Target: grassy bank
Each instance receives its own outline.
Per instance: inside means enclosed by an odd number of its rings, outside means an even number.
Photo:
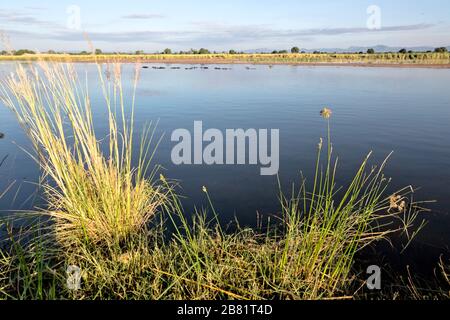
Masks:
[[[36,61],[40,60],[51,61],[90,62],[133,62],[156,63],[215,63],[219,64],[238,63],[263,64],[336,64],[363,65],[400,65],[433,66],[443,66],[450,65],[450,53],[446,52],[440,53],[386,53],[364,54],[334,54],[328,53],[312,54],[308,53],[300,54],[147,54],[143,55],[119,54],[84,55],[54,54],[38,54],[15,56],[0,56],[0,61]]]
[[[96,137],[92,115],[92,107],[86,83],[79,79],[71,64],[48,64],[42,61],[32,66],[18,66],[17,71],[3,81],[1,86],[4,102],[15,114],[35,147],[33,154],[43,173],[43,187],[47,208],[11,216],[0,223],[7,235],[0,244],[0,298],[11,299],[337,299],[357,297],[365,279],[358,276],[354,256],[364,248],[395,234],[409,242],[421,225],[417,218],[421,208],[411,200],[412,188],[408,187],[393,195],[385,193],[390,181],[383,175],[384,163],[377,167],[369,166],[369,156],[365,158],[347,185],[340,187],[335,182],[337,166],[331,141],[331,109],[322,109],[326,139],[319,139],[315,175],[307,180],[303,179],[289,194],[279,192],[280,208],[278,214],[264,220],[264,227],[251,229],[234,226],[233,231],[226,230],[219,222],[212,195],[203,187],[207,205],[203,212],[184,208],[177,193],[179,189],[177,183],[158,174],[150,165],[156,139],[151,129],[144,130],[137,152],[131,149],[136,138],[133,119],[135,96],[130,97],[129,104],[123,94],[120,63],[109,66],[108,78],[99,64],[99,84],[103,91],[109,130],[107,137]],[[71,290],[67,285],[67,269],[75,265],[81,272],[80,290]],[[140,66],[135,69],[135,87],[138,83]],[[397,222],[392,225],[385,224],[392,220]]]

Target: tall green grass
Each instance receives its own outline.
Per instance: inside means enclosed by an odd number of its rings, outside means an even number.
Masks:
[[[317,151],[316,171],[312,180],[301,179],[300,185],[289,194],[279,191],[280,213],[266,220],[266,228],[247,229],[237,225],[233,231],[228,231],[219,223],[219,213],[214,209],[212,197],[204,186],[207,206],[203,211],[190,211],[182,206],[176,183],[161,176],[156,180],[155,170],[150,170],[148,161],[153,152],[151,145],[152,131],[146,130],[140,142],[139,157],[134,161],[132,147],[135,134],[133,121],[134,95],[129,106],[125,103],[120,76],[120,65],[113,65],[110,79],[105,79],[99,65],[100,84],[104,93],[110,133],[101,141],[95,132],[87,84],[80,82],[72,65],[40,63],[29,67],[18,66],[17,72],[5,80],[1,86],[5,102],[16,114],[35,147],[35,158],[48,180],[43,186],[48,206],[28,215],[38,220],[21,225],[15,217],[4,223],[8,232],[0,257],[0,297],[15,299],[304,299],[352,298],[355,294],[351,289],[355,281],[354,265],[356,253],[363,248],[387,237],[390,233],[408,231],[414,226],[419,208],[411,201],[397,210],[392,210],[392,197],[385,193],[390,180],[383,176],[384,163],[378,168],[369,166],[369,156],[365,158],[348,185],[340,187],[336,185],[337,162],[333,155],[330,124],[331,110],[325,108],[322,113],[327,129],[327,140],[321,139]],[[70,291],[65,284],[68,265],[78,265],[82,271],[82,285],[80,291]],[[405,188],[395,195],[395,200],[407,201],[412,188]],[[380,228],[380,223],[397,218],[402,222],[395,227]],[[101,151],[105,143],[108,147],[106,154]]]
[[[3,81],[4,103],[14,111],[34,146],[36,153],[35,159],[39,164],[45,177],[52,181],[43,185],[49,206],[41,213],[49,216],[54,223],[56,239],[68,248],[80,241],[96,244],[100,242],[108,244],[126,239],[129,235],[140,231],[157,211],[164,197],[160,187],[154,185],[147,176],[148,167],[146,163],[149,152],[149,131],[144,134],[141,150],[137,151],[138,156],[136,168],[132,166],[133,156],[133,124],[134,98],[131,107],[131,119],[126,119],[125,103],[122,91],[120,77],[120,65],[114,65],[110,81],[104,79],[103,73],[99,72],[101,86],[103,90],[108,117],[109,131],[106,141],[108,148],[107,154],[102,154],[100,140],[96,135],[92,118],[92,106],[87,90],[87,85],[80,82],[72,65],[40,63],[26,68],[19,65],[15,74]]]

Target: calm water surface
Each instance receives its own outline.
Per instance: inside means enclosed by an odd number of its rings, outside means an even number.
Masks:
[[[185,128],[192,132],[194,120],[202,120],[204,128],[280,129],[280,179],[287,184],[298,180],[301,170],[307,177],[312,175],[319,138],[326,136],[326,124],[318,113],[326,105],[333,109],[332,132],[335,153],[339,156],[339,182],[345,185],[368,152],[374,151],[373,163],[382,161],[390,152],[394,151],[386,171],[387,175],[393,178],[392,190],[411,184],[420,188],[415,199],[439,201],[432,207],[434,212],[426,216],[430,223],[417,241],[423,245],[417,254],[425,256],[429,250],[444,250],[450,242],[450,92],[450,70],[378,68],[327,67],[257,66],[250,70],[244,65],[235,65],[229,70],[215,70],[213,65],[207,69],[185,70],[185,66],[175,70],[167,66],[164,70],[142,69],[137,96],[136,117],[137,127],[141,128],[150,121],[159,119],[158,134],[165,134],[154,161],[164,166],[166,176],[181,180],[187,208],[207,206],[201,186],[208,186],[216,208],[225,223],[236,216],[242,224],[254,225],[257,211],[266,215],[278,212],[276,177],[263,177],[259,175],[259,166],[174,166],[170,160],[171,147],[170,136],[174,129]],[[6,135],[0,142],[0,162],[4,159],[0,172],[0,191],[13,181],[17,181],[14,187],[0,202],[0,210],[28,209],[39,198],[34,196],[39,173],[37,166],[21,148],[29,150],[30,145],[11,112],[0,105],[0,131]],[[96,67],[88,64],[77,64],[77,70],[88,73],[99,136],[106,131],[105,111],[101,93],[97,84]],[[123,69],[124,82],[130,90],[135,66],[125,65]],[[11,71],[12,64],[0,64],[0,77]]]

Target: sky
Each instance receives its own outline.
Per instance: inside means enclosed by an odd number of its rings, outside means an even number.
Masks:
[[[306,49],[333,48],[348,48],[354,46],[367,46],[384,45],[398,47],[431,46],[450,46],[450,1],[446,0],[308,0],[228,0],[224,1],[200,0],[94,0],[61,0],[57,1],[43,0],[39,1],[23,0],[8,1],[2,0],[0,7],[0,41],[4,49],[20,49],[25,48],[42,52],[49,50],[66,51],[89,50],[93,47],[112,52],[118,51],[127,52],[139,50],[154,52],[169,48],[176,51],[204,47],[214,51],[268,49],[288,49],[294,46]]]

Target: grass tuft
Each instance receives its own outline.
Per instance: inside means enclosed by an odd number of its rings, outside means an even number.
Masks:
[[[122,241],[130,235],[141,231],[152,217],[154,217],[164,200],[164,191],[158,186],[151,182],[151,174],[146,163],[148,157],[151,132],[146,130],[137,159],[133,159],[133,118],[129,119],[125,118],[126,106],[122,93],[120,74],[120,65],[114,64],[112,80],[105,79],[99,71],[108,116],[109,134],[102,144],[107,146],[106,154],[102,152],[102,146],[95,133],[90,99],[86,87],[79,80],[73,66],[69,64],[49,64],[41,63],[27,67],[18,66],[17,71],[2,83],[5,104],[13,110],[33,144],[37,155],[35,159],[39,164],[45,177],[51,178],[49,182],[43,185],[49,207],[39,212],[50,217],[54,224],[55,236],[61,245],[70,247],[80,242],[108,245]],[[137,161],[138,167],[132,167],[133,161]],[[133,116],[134,101],[130,111]]]

